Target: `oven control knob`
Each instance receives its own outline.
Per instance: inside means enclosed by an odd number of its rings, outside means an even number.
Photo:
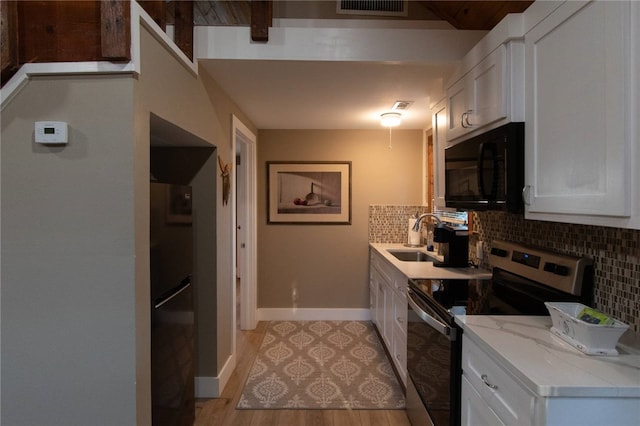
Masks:
[[[566,276],[569,274],[569,268],[565,266],[549,262],[546,262],[544,266],[544,271],[550,272],[557,275]]]

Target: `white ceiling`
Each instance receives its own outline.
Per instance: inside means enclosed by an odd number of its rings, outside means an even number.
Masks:
[[[410,108],[402,112],[402,129],[426,129],[431,127],[430,106],[444,97],[443,86],[461,59],[487,31],[460,31],[441,21],[332,20],[276,19],[269,31],[269,42],[256,44],[250,40],[249,27],[223,26],[196,27],[194,38],[194,54],[199,64],[221,87],[248,117],[258,129],[380,129],[380,114],[390,111],[396,101],[412,101]]]
[[[431,65],[423,63],[390,62],[316,61],[210,59],[200,59],[199,63],[237,104],[240,108],[259,129],[380,129],[379,118],[381,113],[390,111],[395,101],[413,101],[412,105],[402,113],[402,129],[429,129],[431,120],[430,105],[442,96],[442,81],[451,71],[452,65]]]

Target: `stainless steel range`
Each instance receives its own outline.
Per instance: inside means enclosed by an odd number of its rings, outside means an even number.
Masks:
[[[482,281],[470,280],[410,280],[407,290],[408,300],[408,341],[407,366],[410,379],[407,384],[407,412],[413,425],[456,426],[460,424],[461,337],[462,331],[455,325],[454,318],[455,314],[480,315],[548,315],[544,301],[572,301],[591,305],[593,294],[593,271],[592,262],[589,258],[568,256],[537,248],[504,241],[493,241],[490,256],[492,279]]]

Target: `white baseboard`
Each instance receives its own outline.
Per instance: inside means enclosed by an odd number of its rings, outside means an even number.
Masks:
[[[217,377],[195,377],[195,398],[214,398],[219,397],[219,381]]]
[[[235,355],[231,355],[228,359],[217,377],[195,377],[195,398],[219,398],[236,366]]]
[[[285,320],[294,321],[317,320],[340,320],[363,321],[367,321],[371,320],[370,309],[333,309],[311,308],[296,309],[288,308],[259,308],[257,311],[257,317],[259,321],[277,321]]]

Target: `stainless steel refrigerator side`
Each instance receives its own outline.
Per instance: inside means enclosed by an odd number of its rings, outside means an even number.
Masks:
[[[194,386],[195,364],[195,323],[193,283],[191,279],[193,268],[193,232],[191,210],[191,187],[155,183],[151,183],[151,203],[150,208],[151,220],[150,239],[151,254],[151,356],[152,422],[153,426],[180,426],[193,424],[195,417],[195,391]]]

